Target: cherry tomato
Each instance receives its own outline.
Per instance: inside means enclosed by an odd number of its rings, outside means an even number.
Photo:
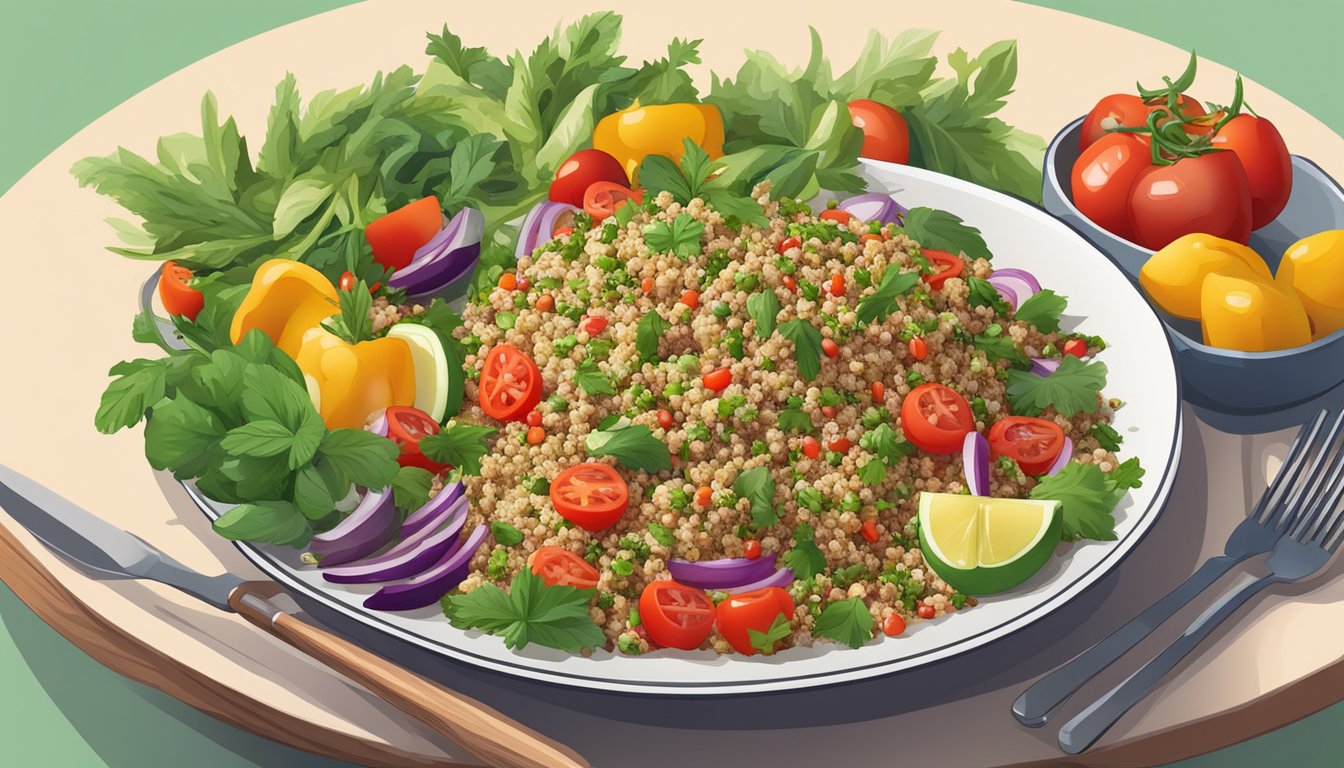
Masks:
[[[837,273],[833,275],[830,281],[830,291],[832,295],[837,297],[845,295],[845,285],[843,276]]]
[[[658,424],[664,429],[670,429],[673,425],[674,421],[673,416],[669,410],[661,409],[657,411],[656,417]]]
[[[926,359],[928,350],[926,342],[920,336],[915,336],[910,339],[908,346],[909,351],[912,357],[919,361]]]
[[[791,236],[781,241],[777,247],[777,251],[782,254],[791,249],[801,247],[801,240],[795,236]]]
[[[744,556],[748,559],[758,559],[761,554],[761,546],[758,540],[753,539],[749,539],[744,542]]]
[[[632,199],[635,203],[642,203],[643,191],[639,189],[631,189],[623,184],[609,181],[597,181],[588,187],[583,196],[583,210],[592,217],[595,222],[601,221],[614,213],[616,209]]]
[[[500,421],[513,421],[520,420],[541,401],[542,385],[540,371],[530,357],[510,345],[501,344],[492,348],[486,355],[480,377],[478,390],[480,405],[487,415]]]
[[[1086,342],[1080,339],[1070,339],[1064,343],[1062,350],[1063,354],[1070,355],[1080,358],[1085,358],[1088,352],[1088,347]]]
[[[864,139],[860,153],[861,157],[902,164],[908,163],[910,147],[909,132],[906,120],[898,111],[884,104],[865,99],[849,102],[848,106],[853,123],[863,131]]]
[[[870,519],[863,522],[860,529],[861,534],[865,540],[871,543],[876,543],[879,539],[879,534],[877,528],[877,523],[875,519]]]
[[[1150,113],[1157,109],[1166,109],[1165,99],[1146,102],[1136,94],[1111,94],[1101,99],[1086,116],[1080,130],[1080,150],[1084,150],[1110,132],[1107,127],[1140,127],[1146,125]],[[1178,108],[1187,115],[1195,117],[1205,114],[1204,108],[1194,99],[1183,94],[1178,98]]]
[[[831,451],[839,453],[845,453],[852,447],[852,443],[847,439],[842,437],[834,440],[829,443],[828,448]]]
[[[545,432],[543,428],[539,426],[532,426],[526,431],[525,438],[528,445],[537,445],[541,443],[545,440]]]
[[[516,278],[516,290],[523,292],[526,292],[530,286],[530,281],[525,278]]]
[[[629,179],[621,163],[608,153],[595,149],[585,149],[573,154],[557,170],[555,180],[551,183],[548,198],[553,201],[567,203],[575,207],[585,207],[585,194],[594,182],[609,182],[625,187],[629,185]]]
[[[347,292],[352,291],[357,283],[355,276],[351,271],[344,271],[341,275],[338,281],[338,290]],[[501,276],[501,283],[503,279]]]
[[[1065,437],[1061,428],[1051,420],[1021,416],[1010,416],[994,424],[989,431],[988,438],[992,457],[1007,456],[1018,464],[1024,474],[1036,476],[1049,469],[1063,448]]]
[[[820,456],[821,448],[819,441],[809,435],[801,440],[801,451],[807,458],[816,459]]]
[[[1259,229],[1275,219],[1285,207],[1291,192],[1292,182],[1292,169],[1290,156],[1282,136],[1269,120],[1248,114],[1241,114],[1228,121],[1212,138],[1213,146],[1229,150],[1236,155],[1246,173],[1251,195],[1251,229]]]
[[[584,325],[584,330],[591,336],[596,336],[601,333],[608,325],[608,321],[604,316],[595,315],[589,317]]]
[[[194,321],[204,306],[204,294],[188,284],[193,275],[192,270],[178,265],[171,261],[165,261],[162,268],[158,285],[160,300],[164,308],[170,315],[181,316]]]
[[[831,221],[842,226],[847,226],[854,216],[848,212],[837,208],[838,209],[828,209],[820,213],[818,218],[822,220]]]
[[[543,419],[541,412],[537,410],[531,410],[526,417],[526,424],[530,427],[540,427]]]
[[[417,249],[428,243],[443,226],[443,211],[436,197],[426,197],[375,219],[365,228],[365,236],[371,247],[374,261],[387,268],[400,269],[410,264]]]
[[[704,507],[708,507],[712,500],[712,489],[707,486],[702,486],[695,491],[695,503],[699,506]]]
[[[935,609],[931,605],[920,603],[917,608],[917,614],[920,619],[933,619],[935,616]]]
[[[922,249],[920,253],[938,269],[934,274],[922,276],[933,291],[941,290],[946,280],[953,277],[959,277],[965,272],[965,263],[959,257],[948,252],[930,249]]]
[[[877,403],[883,402],[885,398],[885,385],[880,381],[874,381],[870,386],[870,395],[873,401]]]
[[[840,349],[837,343],[833,340],[829,338],[823,338],[821,344],[821,348],[826,356],[834,359],[838,357],[840,353]]]
[[[432,461],[422,453],[419,447],[420,440],[426,436],[436,434],[440,431],[441,427],[429,414],[410,406],[391,406],[386,409],[385,417],[388,427],[387,437],[394,441],[400,448],[398,463],[402,466],[410,466],[422,468],[434,473],[447,469],[448,465]]]
[[[1251,195],[1245,172],[1233,152],[1211,152],[1195,157],[1183,158],[1168,166],[1150,166],[1138,175],[1130,195],[1129,212],[1134,235],[1133,241],[1149,249],[1158,250],[1185,234],[1202,233],[1246,244],[1251,230]]]
[[[650,294],[654,291],[655,283],[654,279],[650,277],[646,277],[641,280],[641,290],[646,294]]]
[[[536,299],[535,308],[541,312],[548,312],[555,308],[555,302],[553,297],[548,294],[544,294]]]
[[[651,640],[661,646],[690,650],[698,648],[709,635],[713,627],[715,616],[715,605],[703,591],[685,586],[672,581],[658,581],[647,584],[639,599],[639,612],[641,623],[646,629]]]
[[[628,485],[610,465],[593,462],[573,466],[563,471],[551,482],[549,496],[556,511],[567,520],[588,531],[598,531],[609,527],[618,521],[628,508],[629,502]]]
[[[1071,193],[1074,204],[1084,216],[1105,230],[1130,241],[1133,236],[1129,218],[1130,193],[1138,176],[1152,165],[1149,146],[1135,134],[1111,133],[1102,137],[1085,149],[1075,162],[1071,174]]]
[[[510,272],[504,272],[499,279],[497,285],[500,289],[507,291],[512,291],[517,288],[518,282],[515,274]]]
[[[751,643],[749,630],[765,633],[781,614],[786,620],[793,615],[795,605],[788,592],[778,587],[768,587],[748,592],[732,595],[719,603],[716,609],[716,622],[719,633],[737,652],[748,656],[759,652]]]
[[[936,383],[927,383],[917,387],[904,398],[901,410],[901,421],[906,437],[917,447],[929,453],[950,454],[961,450],[965,435],[974,429],[974,419],[970,406],[962,395],[947,386]]]
[[[548,586],[569,586],[581,589],[591,589],[596,587],[600,578],[599,571],[577,554],[558,546],[545,546],[540,548],[528,558],[529,567],[533,573],[541,577]]]
[[[724,390],[732,381],[732,377],[731,370],[727,368],[721,368],[705,374],[702,378],[703,385],[708,389],[716,392]]]
[[[883,622],[883,630],[886,635],[893,637],[901,635],[906,630],[906,620],[898,613],[894,612]]]
[[[694,309],[698,308],[699,304],[699,292],[691,289],[684,292],[680,298],[680,302],[689,308]]]
[[[833,406],[825,405],[827,406],[821,406],[820,410],[823,416],[828,419],[834,419],[838,413],[838,409]]]
[[[785,288],[790,291],[795,291],[797,288],[797,280],[790,275],[785,275],[782,279],[782,283]]]

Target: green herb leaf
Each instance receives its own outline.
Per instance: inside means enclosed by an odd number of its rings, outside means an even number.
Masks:
[[[985,352],[990,364],[1004,359],[1016,366],[1026,368],[1030,366],[1030,360],[1021,349],[1020,350],[1010,336],[1004,335],[992,336],[982,333],[973,337],[972,342],[975,348]]]
[[[1002,317],[1008,316],[1013,312],[1012,308],[993,285],[984,279],[972,276],[966,276],[969,290],[969,302],[972,307],[989,307],[998,315]]]
[[[741,472],[734,481],[733,490],[738,496],[749,500],[753,527],[764,528],[777,524],[779,518],[773,502],[775,490],[775,482],[768,467],[762,466]]]
[[[231,540],[272,543],[293,546],[303,546],[311,537],[312,531],[308,521],[291,503],[282,501],[260,501],[238,505],[227,511],[214,521],[212,527],[219,535]]]
[[[671,529],[657,522],[650,522],[648,528],[650,535],[662,546],[667,547],[673,544],[675,537]]]
[[[962,255],[971,260],[979,258],[991,259],[991,254],[979,230],[972,226],[965,224],[961,218],[949,212],[923,207],[911,208],[904,220],[905,234],[925,248],[949,252],[954,255]]]
[[[520,530],[507,522],[497,520],[490,523],[490,531],[496,542],[501,545],[507,547],[515,546],[523,541],[524,537]]]
[[[1012,412],[1019,415],[1035,416],[1052,406],[1062,415],[1070,417],[1080,413],[1092,413],[1098,409],[1097,394],[1105,387],[1107,368],[1100,360],[1086,363],[1076,357],[1067,354],[1061,360],[1059,368],[1049,376],[1043,377],[1025,371],[1009,370],[1006,391],[1012,406]]]
[[[884,270],[880,283],[876,288],[861,297],[857,306],[856,315],[859,321],[866,324],[882,321],[898,308],[897,299],[915,287],[920,281],[920,276],[912,272],[902,272],[894,264]]]
[[[1018,320],[1034,326],[1043,333],[1053,333],[1059,331],[1060,316],[1067,305],[1067,298],[1056,294],[1053,290],[1043,289],[1020,304],[1014,316]]]
[[[684,260],[688,260],[699,255],[701,248],[701,240],[705,230],[704,224],[687,213],[681,212],[670,223],[665,221],[655,221],[644,228],[645,243],[655,252],[663,252],[675,255]]]
[[[781,308],[779,300],[773,290],[768,289],[748,296],[746,304],[749,316],[755,321],[755,334],[758,338],[766,339],[773,333],[776,327],[776,320]]]
[[[609,430],[597,430],[590,433],[585,440],[585,448],[591,457],[611,456],[620,464],[628,468],[652,472],[671,469],[670,451],[666,443],[653,435],[647,426],[635,425]]]
[[[438,433],[421,438],[419,445],[422,452],[427,458],[438,463],[449,464],[468,475],[479,475],[481,471],[480,459],[489,451],[486,441],[498,432],[494,428],[456,422],[452,422]]]
[[[796,579],[808,579],[825,570],[827,563],[824,555],[814,541],[815,533],[813,527],[806,523],[800,523],[795,530],[793,536],[795,542],[794,546],[784,553],[781,559],[785,566],[793,570]]]
[[[875,459],[869,461],[858,469],[858,477],[865,485],[874,486],[880,484],[885,480],[887,472],[885,464],[881,460]]]
[[[398,445],[393,441],[362,429],[337,429],[327,432],[320,442],[318,454],[344,477],[353,483],[368,488],[382,489],[390,484],[398,471],[397,457],[401,453]]]
[[[216,447],[227,431],[216,415],[188,399],[180,398],[161,402],[153,407],[152,416],[145,428],[145,446],[146,458],[155,469],[172,471],[178,478],[196,476],[204,469],[207,457]]]
[[[778,411],[776,426],[782,431],[803,432],[810,432],[813,427],[811,418],[799,407],[788,407]]]
[[[806,320],[799,318],[786,322],[778,327],[779,334],[793,343],[795,348],[794,358],[800,375],[807,381],[813,381],[820,372],[821,344],[822,338],[820,332]]]
[[[872,639],[874,621],[867,607],[861,598],[851,598],[846,600],[830,602],[816,619],[813,631],[814,636],[829,638],[853,648],[859,648]]]
[[[596,361],[591,358],[585,358],[579,365],[575,372],[575,383],[589,397],[597,395],[613,395],[616,391],[611,379],[600,370]]]
[[[1115,451],[1119,450],[1123,442],[1123,438],[1113,426],[1108,423],[1102,422],[1095,422],[1091,428],[1090,433],[1098,442],[1101,447],[1110,451]]]
[[[770,655],[774,652],[776,643],[791,636],[793,630],[789,619],[781,612],[775,618],[765,633],[752,628],[747,628],[748,640],[752,648],[764,655]]]
[[[477,629],[502,637],[507,647],[517,649],[532,643],[573,652],[603,645],[605,641],[603,631],[588,617],[589,605],[596,591],[592,589],[579,589],[568,586],[549,586],[527,568],[515,575],[508,592],[488,582],[465,594],[445,596],[442,603],[446,615],[453,626],[462,629]]]
[[[652,360],[656,358],[660,339],[671,326],[661,317],[656,308],[650,308],[639,320],[636,327],[636,348],[642,360]]]
[[[394,503],[396,507],[404,512],[412,512],[424,506],[429,501],[429,492],[432,486],[434,474],[424,468],[412,466],[405,466],[399,468],[391,483],[394,496]]]

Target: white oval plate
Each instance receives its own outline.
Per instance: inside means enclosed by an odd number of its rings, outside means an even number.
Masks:
[[[347,587],[326,583],[314,567],[299,564],[297,550],[240,543],[239,548],[250,561],[289,589],[356,622],[448,658],[527,679],[577,687],[663,695],[699,696],[802,689],[890,674],[965,653],[1024,628],[1068,602],[1119,565],[1157,519],[1171,488],[1178,464],[1181,428],[1179,384],[1172,350],[1158,317],[1117,268],[1071,229],[1031,204],[949,176],[904,166],[864,161],[863,173],[873,190],[891,193],[907,207],[927,206],[952,212],[982,231],[998,267],[1027,268],[1047,287],[1070,298],[1064,326],[1104,337],[1110,346],[1098,356],[1110,369],[1106,393],[1124,401],[1113,426],[1124,436],[1123,457],[1137,456],[1147,471],[1142,487],[1131,491],[1116,511],[1116,541],[1065,544],[1039,573],[1014,591],[982,599],[977,607],[934,621],[914,623],[901,637],[878,639],[857,650],[828,643],[786,650],[771,657],[716,656],[712,652],[663,650],[637,657],[599,650],[588,657],[535,646],[511,652],[498,637],[453,628],[435,606],[406,614],[364,610],[361,603],[377,586]],[[212,518],[229,507],[206,499],[188,485],[192,498]]]

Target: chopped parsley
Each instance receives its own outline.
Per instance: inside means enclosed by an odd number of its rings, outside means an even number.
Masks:
[[[969,302],[972,307],[989,307],[998,315],[1006,316],[1012,312],[1012,308],[993,285],[984,279],[968,275],[966,279],[969,290]]]
[[[588,396],[601,395],[613,395],[616,391],[614,386],[608,376],[600,371],[596,361],[591,358],[587,358],[580,363],[575,372],[575,381],[578,387]]]
[[[783,564],[793,570],[796,579],[808,579],[825,570],[827,564],[825,557],[820,548],[816,546],[814,539],[815,535],[813,527],[806,523],[801,523],[796,528],[793,537],[795,545],[782,556]]]
[[[752,648],[765,655],[769,655],[773,653],[778,642],[788,638],[792,633],[792,627],[788,618],[781,611],[775,618],[765,633],[752,628],[747,629],[748,639]]]
[[[955,255],[963,254],[971,260],[982,258],[988,260],[993,257],[979,229],[967,224],[959,217],[949,212],[916,206],[907,213],[903,221],[905,234],[925,248],[945,251]]]
[[[688,260],[698,255],[701,249],[701,239],[705,230],[704,224],[687,213],[681,212],[671,222],[657,221],[645,226],[644,231],[645,241],[652,251],[670,253],[684,260]]]
[[[832,602],[825,606],[815,623],[813,635],[831,639],[853,648],[859,648],[872,639],[874,622],[868,608],[860,597]]]
[[[771,289],[750,295],[747,300],[746,307],[749,314],[756,324],[755,333],[758,338],[764,339],[769,337],[774,331],[776,327],[776,319],[781,307],[777,297]]]
[[[859,300],[856,311],[857,320],[866,324],[880,322],[897,309],[897,298],[914,288],[920,281],[919,275],[911,272],[902,272],[894,264],[884,270],[879,285],[874,291],[865,295]]]
[[[1064,540],[1089,539],[1106,541],[1115,539],[1113,509],[1129,488],[1139,488],[1144,471],[1136,458],[1131,458],[1109,473],[1103,473],[1097,465],[1071,462],[1060,471],[1044,478],[1031,491],[1029,498],[1060,501],[1063,519],[1063,536]]]
[[[504,521],[495,520],[490,523],[490,531],[497,543],[506,547],[515,546],[523,541],[524,536],[520,530],[514,526]]]
[[[585,448],[591,457],[611,456],[624,467],[654,472],[671,468],[670,451],[664,441],[654,436],[648,427],[641,425],[632,425],[610,430],[599,430],[591,432],[585,440]]]
[[[795,359],[799,373],[805,380],[813,381],[820,372],[821,343],[822,339],[820,332],[808,321],[801,319],[795,319],[778,326],[779,333],[795,345]]]
[[[636,327],[636,348],[642,360],[651,360],[656,358],[658,349],[659,340],[670,326],[654,308],[641,317]]]
[[[657,522],[651,522],[648,527],[649,534],[661,545],[665,547],[673,545],[674,540],[674,535],[671,529]]]
[[[594,589],[579,589],[568,586],[549,586],[529,569],[522,569],[514,578],[507,592],[492,583],[485,583],[468,593],[445,596],[442,601],[443,610],[452,625],[460,629],[478,629],[503,638],[506,648],[519,649],[532,643],[573,652],[603,645],[606,637],[589,616],[589,604],[595,593]]]
[[[1090,433],[1104,449],[1114,451],[1118,450],[1123,442],[1123,438],[1114,427],[1107,423],[1103,422],[1096,422],[1091,428]]]

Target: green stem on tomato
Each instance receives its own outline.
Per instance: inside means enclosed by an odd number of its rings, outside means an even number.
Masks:
[[[1189,89],[1195,80],[1197,65],[1197,54],[1192,50],[1188,64],[1184,72],[1173,82],[1170,77],[1163,77],[1165,87],[1154,89],[1148,89],[1136,82],[1139,95],[1146,101],[1151,101],[1165,95],[1169,97],[1169,106],[1175,107],[1176,103],[1170,100],[1173,91],[1178,99],[1180,94]]]

